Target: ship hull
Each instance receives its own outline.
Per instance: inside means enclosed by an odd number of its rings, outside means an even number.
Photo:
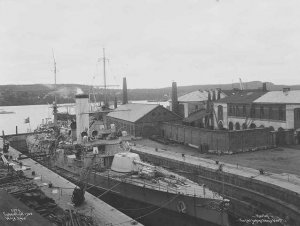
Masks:
[[[121,180],[112,178],[106,174],[96,172],[92,172],[89,177],[87,181],[89,186],[95,187],[99,189],[107,194],[108,192],[129,199],[144,203],[148,205],[152,205],[158,207],[156,208],[161,208],[178,213],[184,216],[187,216],[206,221],[217,225],[228,226],[229,222],[227,213],[210,208],[213,204],[215,200],[211,199],[188,196],[181,194],[177,194],[173,192],[168,192],[149,188],[146,186],[139,186],[126,182],[126,180]],[[64,170],[66,170],[72,174],[73,179],[79,180],[79,176],[77,174],[73,174],[69,168],[63,165]]]

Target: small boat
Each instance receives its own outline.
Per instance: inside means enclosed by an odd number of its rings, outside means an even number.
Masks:
[[[15,114],[15,112],[2,110],[1,109],[0,114]]]

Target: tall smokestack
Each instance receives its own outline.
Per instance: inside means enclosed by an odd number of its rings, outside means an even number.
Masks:
[[[171,108],[172,112],[173,112],[177,114],[178,114],[178,101],[177,90],[177,86],[176,82],[172,82],[172,110]]]
[[[116,110],[117,106],[117,96],[115,96],[114,101],[114,107]]]
[[[126,77],[123,77],[123,100],[122,104],[127,104],[128,102],[127,87]]]
[[[76,127],[77,133],[76,131],[77,137],[77,142],[78,144],[82,143],[82,135],[81,137],[82,132],[87,132],[85,133],[89,134],[88,129],[89,131],[89,113],[88,115],[89,109],[89,96],[86,94],[79,94],[75,96],[76,100]]]
[[[267,91],[267,83],[265,81],[262,85],[264,86],[262,87],[263,91]]]

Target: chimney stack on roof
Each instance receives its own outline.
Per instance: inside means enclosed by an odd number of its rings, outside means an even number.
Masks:
[[[172,110],[171,108],[172,112],[173,112],[177,114],[178,114],[178,101],[177,90],[177,86],[176,82],[172,82]]]
[[[266,92],[267,90],[268,92],[267,87],[267,83],[265,82],[261,85],[263,85],[262,90]]]
[[[290,90],[290,87],[285,87],[283,88],[283,92],[286,96]]]
[[[122,104],[127,104],[128,102],[127,90],[127,86],[126,77],[123,77],[123,100]]]
[[[221,98],[221,89],[219,87],[217,90],[217,100],[220,100]]]
[[[212,101],[216,101],[216,93],[214,89],[212,92]]]

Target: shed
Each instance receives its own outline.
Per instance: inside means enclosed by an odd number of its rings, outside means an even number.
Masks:
[[[127,131],[127,133],[131,135],[136,136],[148,137],[152,135],[160,135],[160,124],[163,122],[181,122],[181,117],[158,104],[149,104],[131,103],[119,106],[115,111],[109,113],[106,117],[106,122],[108,127],[115,126],[117,131]]]

